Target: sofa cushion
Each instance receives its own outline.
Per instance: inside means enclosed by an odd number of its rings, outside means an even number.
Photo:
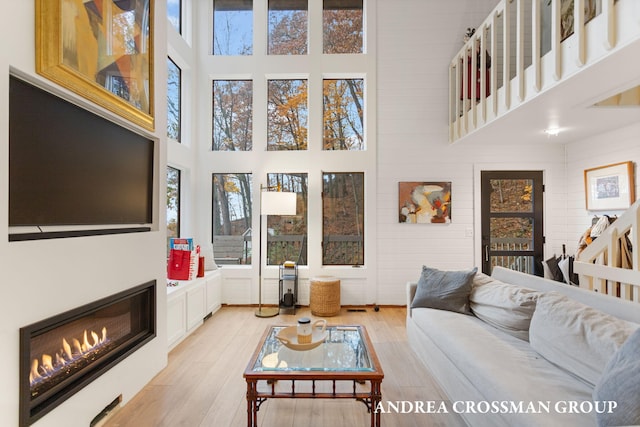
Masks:
[[[543,357],[566,370],[592,386],[596,384],[606,364],[628,337],[639,326],[619,319],[593,308],[569,299],[557,292],[548,292],[539,296],[531,322],[529,334],[531,347]]]
[[[421,275],[417,285],[416,292],[411,304],[411,308],[432,308],[457,312],[467,314],[471,314],[469,306],[469,296],[471,289],[471,282],[477,271],[477,267],[467,271],[443,271],[436,269],[423,266]]]
[[[627,340],[609,362],[605,368],[602,376],[596,385],[593,394],[594,401],[613,401],[617,403],[616,409],[610,413],[605,412],[596,414],[599,426],[640,425],[640,329],[637,329]]]
[[[550,402],[551,408],[549,413],[521,413],[482,414],[474,422],[467,425],[532,427],[549,426],[595,426],[595,418],[592,413],[561,413],[555,410],[554,405],[569,401],[590,401],[593,388],[548,361],[532,350],[529,343],[505,333],[472,316],[467,316],[452,312],[419,308],[414,310],[409,320],[430,344],[443,353],[450,363],[436,364],[437,360],[420,354],[423,361],[438,379],[450,377],[457,370],[464,383],[445,388],[450,401],[493,402]],[[466,388],[466,384],[473,389]]]
[[[473,278],[471,285],[473,289],[474,287],[483,285],[491,283],[504,283],[480,271],[478,271]]]
[[[518,286],[505,283],[492,278],[479,272],[474,279],[470,296],[470,306],[472,313],[485,322],[515,337],[528,341],[529,337],[529,327],[536,305],[536,301],[540,293],[536,291]]]

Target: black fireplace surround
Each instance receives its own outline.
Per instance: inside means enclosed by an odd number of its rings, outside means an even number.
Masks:
[[[20,333],[20,427],[29,426],[156,336],[156,284],[155,280],[21,328]]]

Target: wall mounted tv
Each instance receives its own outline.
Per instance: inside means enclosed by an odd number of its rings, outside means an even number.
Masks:
[[[132,225],[148,225],[152,223],[154,159],[154,141],[129,130],[30,84],[14,76],[10,76],[9,117],[9,227],[35,226],[41,230],[48,226],[92,226],[116,229],[119,224],[125,229],[132,230]],[[140,232],[151,228],[142,226]]]

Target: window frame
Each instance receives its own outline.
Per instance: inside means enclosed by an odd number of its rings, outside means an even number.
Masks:
[[[177,90],[178,94],[177,105],[177,126],[178,124],[177,139],[172,138],[172,135],[169,135],[169,131],[168,127],[170,123],[169,116],[170,118],[169,107],[169,88],[167,88],[167,137],[172,140],[182,144],[182,139],[183,135],[182,131],[183,125],[182,121],[183,111],[182,99],[183,97],[183,70],[172,57],[168,54],[167,59],[170,63],[174,65],[178,72],[178,86]],[[169,62],[167,65],[167,83],[169,86]]]
[[[267,187],[272,188],[278,188],[284,191],[291,191],[291,187],[285,184],[284,176],[287,175],[287,182],[294,181],[297,175],[304,183],[300,182],[300,192],[296,191],[297,204],[295,217],[302,216],[304,223],[305,232],[300,243],[300,251],[296,259],[291,259],[294,257],[288,257],[285,261],[294,261],[300,266],[308,266],[308,249],[307,247],[309,234],[308,205],[308,200],[309,176],[308,172],[269,172],[267,175]],[[286,222],[292,225],[296,225],[296,220],[290,216],[272,215],[267,215],[267,225],[266,229],[270,229],[269,225],[275,221],[275,217],[279,217],[281,224]],[[274,263],[270,261],[268,249],[269,238],[271,234],[267,232],[267,250],[265,251],[267,256],[266,262],[266,266],[279,265],[280,262]],[[294,234],[278,234],[282,236],[297,236]],[[305,205],[300,205],[302,201]],[[305,262],[300,262],[302,258]]]
[[[268,75],[266,81],[267,98],[265,107],[266,111],[266,137],[267,151],[281,152],[288,151],[307,151],[309,148],[309,141],[310,111],[310,88],[309,75],[297,75],[289,74],[285,76],[274,76]],[[304,144],[304,148],[295,148],[295,145],[286,146],[285,148],[279,149],[279,145],[270,143],[271,137],[270,101],[270,83],[277,81],[298,81],[305,85],[306,95],[306,101],[304,109],[304,113],[305,121],[303,125],[306,130],[305,135],[305,139],[301,142]]]
[[[176,210],[176,233],[175,237],[181,237],[181,227],[182,205],[182,184],[183,172],[180,168],[172,166],[168,164],[167,167],[167,194],[169,191],[169,177],[168,175],[170,171],[175,171],[177,174],[176,197]],[[174,236],[169,236],[168,228],[169,226],[169,217],[168,212],[166,216],[167,238],[167,254],[168,256],[169,243],[169,239]],[[167,210],[169,210],[168,206],[165,206]],[[168,196],[167,199],[168,202]]]
[[[328,151],[366,151],[367,149],[367,111],[366,93],[367,87],[367,80],[364,75],[349,75],[349,76],[330,74],[332,75],[324,75],[322,80],[323,94],[324,96],[324,82],[333,80],[337,81],[358,80],[362,81],[362,96],[360,101],[362,102],[362,143],[361,141],[362,149],[349,150],[351,149],[342,150],[333,148],[327,149],[325,145],[325,125],[324,121],[326,112],[324,98],[322,104],[323,127],[322,138],[322,142],[323,150]]]
[[[254,222],[256,205],[254,188],[254,174],[250,172],[212,172],[210,176],[211,178],[211,242],[214,247],[214,257],[216,257],[216,262],[220,264],[235,264],[239,267],[248,268],[253,264],[254,256],[254,230],[253,226]],[[215,181],[216,177],[221,175],[233,175],[237,178],[238,175],[245,175],[245,179],[248,181],[249,199],[249,204],[246,206],[248,215],[248,227],[240,234],[216,234],[216,215],[218,215],[216,207],[216,194]],[[235,263],[231,258],[237,258],[234,253],[233,257],[226,256],[229,254],[219,252],[216,255],[216,236],[242,236],[242,254]],[[229,248],[229,251],[234,252],[238,249],[235,244],[233,248]],[[248,232],[251,237],[247,242],[246,236]],[[233,227],[230,223],[234,221],[229,218],[229,227]]]
[[[202,73],[208,85],[214,80],[253,80],[253,150],[249,152],[211,152],[212,118],[211,95],[201,103],[209,108],[198,110],[198,120],[207,125],[198,132],[206,137],[207,153],[196,157],[199,167],[211,173],[231,172],[238,173],[249,172],[253,174],[254,210],[258,207],[256,197],[261,186],[267,185],[266,177],[268,173],[289,173],[306,172],[309,178],[308,213],[308,265],[300,267],[301,281],[316,274],[334,274],[340,276],[346,286],[354,286],[354,295],[362,295],[364,301],[371,303],[375,301],[376,288],[367,284],[375,281],[376,245],[376,138],[376,51],[375,34],[369,34],[370,29],[375,30],[376,14],[376,1],[363,0],[363,54],[323,54],[322,49],[322,2],[309,2],[309,42],[307,55],[268,55],[267,50],[267,7],[254,1],[253,56],[238,57],[213,55],[201,63]],[[360,171],[365,173],[364,264],[356,268],[350,265],[322,265],[322,251],[319,243],[322,238],[322,170],[339,172]],[[324,78],[352,79],[364,79],[364,149],[360,151],[323,150],[322,137],[322,82]],[[302,78],[308,80],[308,131],[307,150],[291,151],[267,151],[267,80],[272,79],[295,79]],[[270,303],[278,297],[273,297],[271,288],[277,283],[278,266],[266,265],[265,234],[260,243],[256,232],[252,240],[254,255],[251,271],[235,266],[225,266],[225,277],[235,283],[226,300],[232,304],[257,304],[259,262],[262,268],[263,301]],[[257,231],[260,223],[266,226],[266,219],[254,214],[252,228]],[[211,14],[209,22],[208,44],[212,43]],[[262,260],[257,260],[258,244],[262,244]],[[206,203],[211,206],[210,189]],[[211,230],[206,230],[205,235],[212,235]]]
[[[310,4],[309,0],[267,0],[267,31],[266,35],[267,49],[267,55],[272,56],[305,56],[309,54],[310,45],[309,41],[310,33]],[[305,43],[303,52],[295,53],[290,51],[286,52],[275,53],[270,50],[272,49],[271,42],[271,19],[273,11],[286,11],[292,13],[296,11],[305,11],[306,15],[305,18],[306,26],[304,30],[305,38]],[[307,7],[291,8],[284,8],[288,5],[291,5],[295,3],[303,4]],[[271,7],[272,3],[282,3],[284,7]]]
[[[363,171],[348,171],[334,172],[322,171],[322,239],[321,243],[322,249],[322,267],[335,267],[348,266],[361,267],[366,265],[366,229],[365,224],[367,220],[366,198],[366,173]],[[362,193],[362,223],[360,226],[362,230],[361,248],[362,252],[361,259],[354,263],[325,263],[325,248],[329,242],[325,242],[325,237],[328,236],[325,232],[325,220],[326,214],[325,209],[327,197],[325,191],[325,176],[330,174],[333,175],[361,175],[362,185],[361,191]]]
[[[356,55],[365,53],[365,38],[366,34],[365,27],[365,0],[323,0],[322,9],[323,32],[322,45],[322,52],[326,55]],[[350,2],[359,3],[360,8],[351,8],[349,9],[361,10],[362,20],[361,24],[362,28],[361,43],[359,52],[328,52],[325,43],[325,35],[327,32],[324,26],[325,16],[326,11],[340,10],[338,9],[326,7],[329,2],[339,3],[341,7]],[[346,7],[342,7],[342,9],[347,9]]]
[[[215,78],[211,80],[211,92],[212,100],[211,104],[212,112],[211,119],[216,113],[215,105],[216,101],[215,96],[215,86],[216,82],[247,82],[250,84],[251,98],[251,126],[249,130],[250,138],[248,142],[249,148],[245,150],[226,150],[216,149],[215,140],[215,131],[216,125],[212,121],[211,130],[211,140],[210,149],[215,152],[230,152],[239,151],[243,152],[252,151],[254,146],[253,142],[254,138],[253,127],[255,112],[253,101],[254,97],[253,95],[254,91],[254,81],[249,78]],[[235,145],[235,141],[233,141],[234,147]]]
[[[184,5],[182,1],[183,0],[176,0],[178,3],[178,25],[177,29],[173,24],[169,25],[174,28],[178,33],[178,34],[183,35],[184,19],[184,11],[183,7]],[[167,12],[169,12],[169,8],[168,3],[170,2],[167,2]],[[168,14],[167,18],[170,22],[170,17]]]
[[[216,7],[217,0],[213,0],[211,3],[211,11],[210,15],[211,25],[211,33],[209,39],[209,43],[211,43],[209,54],[216,57],[235,57],[252,56],[255,52],[254,39],[255,41],[255,10],[256,6],[254,0],[250,0],[252,6],[248,9],[230,9],[226,11],[232,11],[239,12],[243,10],[251,10],[251,25],[250,34],[251,44],[249,53],[244,54],[240,53],[216,53],[216,13],[221,10]],[[235,0],[226,0],[227,2],[228,3]],[[243,3],[243,1],[239,0],[238,3]],[[225,0],[219,0],[224,2]]]

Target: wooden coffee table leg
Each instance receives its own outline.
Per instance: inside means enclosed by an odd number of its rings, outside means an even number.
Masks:
[[[253,427],[257,426],[257,381],[247,379],[247,396],[246,394],[247,402],[247,427]]]
[[[371,395],[370,399],[371,405],[371,427],[380,427],[381,423],[381,414],[376,410],[379,402],[381,401],[381,381],[371,381]]]

